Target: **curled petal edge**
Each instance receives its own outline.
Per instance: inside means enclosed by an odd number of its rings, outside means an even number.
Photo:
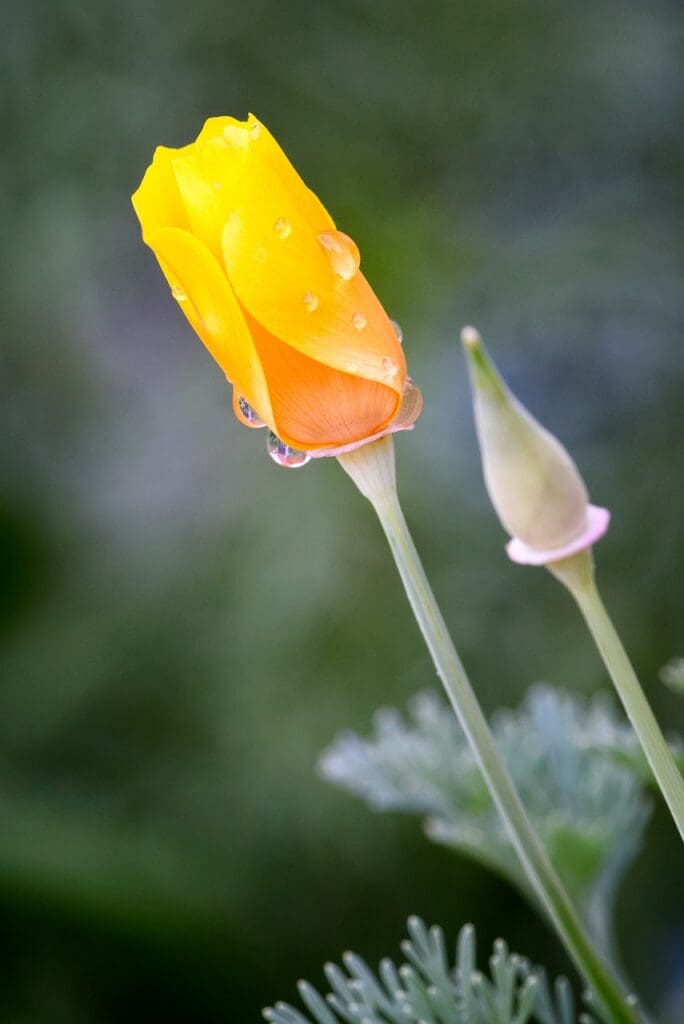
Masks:
[[[611,515],[608,509],[590,504],[587,509],[587,518],[585,528],[580,535],[562,547],[552,549],[540,550],[531,547],[518,538],[513,537],[506,546],[506,551],[510,559],[517,564],[540,566],[566,559],[590,547],[606,533],[610,522]]]

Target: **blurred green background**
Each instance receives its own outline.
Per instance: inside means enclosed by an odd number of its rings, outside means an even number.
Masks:
[[[572,448],[596,501],[613,509],[613,526],[597,551],[602,586],[660,718],[667,727],[684,729],[684,704],[658,681],[659,667],[682,649],[682,364],[684,220],[684,10],[679,2],[427,0],[419,4],[365,0],[24,1],[5,12],[0,86],[3,303],[0,386],[0,936],[0,1020],[13,1024],[257,1021],[262,1004],[293,996],[297,977],[320,978],[321,963],[352,947],[372,960],[396,951],[408,913],[421,913],[453,934],[466,919],[478,924],[481,950],[500,932],[521,952],[567,970],[563,954],[540,920],[502,881],[422,839],[413,821],[375,815],[316,777],[316,755],[342,727],[365,728],[376,705],[402,702],[436,680],[372,514],[333,461],[290,474],[266,459],[263,435],[237,426],[224,380],[179,314],[150,252],[143,247],[129,200],[157,144],[184,145],[210,114],[254,112],[271,128],[299,170],[361,247],[365,270],[391,315],[402,324],[412,374],[424,390],[427,408],[416,430],[397,439],[401,492],[427,569],[487,709],[516,703],[531,682],[542,679],[590,693],[607,682],[570,602],[546,573],[511,566],[481,481],[457,331],[464,322],[476,322],[518,394]],[[626,965],[647,1002],[672,1008],[684,990],[684,892],[680,846],[661,807],[649,826],[648,844],[620,893],[619,938]]]

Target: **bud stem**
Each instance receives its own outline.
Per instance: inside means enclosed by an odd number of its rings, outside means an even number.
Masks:
[[[560,562],[549,564],[548,568],[568,589],[577,603],[599,651],[628,717],[636,733],[657,783],[669,808],[680,834],[684,840],[684,781],[641,686],[623,645],[596,587],[592,556],[588,550]]]
[[[497,751],[493,737],[474,691],[458,655],[428,581],[399,504],[395,483],[393,439],[388,436],[339,457],[338,461],[374,507],[386,536],[414,615],[453,709],[468,740],[493,800],[506,825],[511,840],[530,882],[576,965],[615,1024],[636,1024],[637,1019],[610,970],[593,947],[567,893],[529,819],[513,782]]]

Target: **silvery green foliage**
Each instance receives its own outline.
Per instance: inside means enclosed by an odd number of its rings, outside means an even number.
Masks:
[[[325,999],[307,982],[299,982],[299,993],[309,1016],[282,1002],[264,1011],[264,1017],[272,1024],[338,1024],[342,1022],[367,1024],[529,1024],[577,1024],[573,994],[566,979],[560,978],[550,987],[543,970],[509,951],[502,939],[496,942],[489,963],[489,978],[476,968],[475,930],[470,924],[461,929],[456,946],[455,966],[450,965],[443,933],[439,927],[427,928],[423,921],[414,917],[408,921],[409,938],[400,945],[406,962],[398,968],[390,959],[383,960],[376,975],[360,957],[348,952],[343,956],[344,969],[328,963],[325,968],[326,979],[331,990]],[[581,1021],[591,1022],[596,1019],[585,1013]]]
[[[530,690],[518,710],[498,712],[491,721],[496,742],[553,861],[577,904],[583,909],[597,939],[609,953],[612,898],[617,883],[639,847],[650,806],[644,795],[645,763],[628,727],[618,720],[610,704],[601,697],[585,703],[577,697],[540,684]],[[527,883],[462,732],[449,706],[433,693],[421,693],[410,703],[408,719],[392,708],[376,712],[373,736],[367,740],[354,733],[342,733],[323,754],[319,765],[325,778],[364,798],[374,809],[412,812],[423,816],[428,837],[457,849],[496,869],[527,892]]]

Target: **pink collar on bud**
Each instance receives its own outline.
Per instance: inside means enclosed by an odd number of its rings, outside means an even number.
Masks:
[[[586,526],[580,535],[562,547],[544,550],[534,549],[518,538],[513,537],[506,547],[506,551],[510,559],[516,563],[540,566],[565,559],[591,546],[604,535],[608,528],[610,520],[610,513],[608,509],[592,505],[588,505]]]

